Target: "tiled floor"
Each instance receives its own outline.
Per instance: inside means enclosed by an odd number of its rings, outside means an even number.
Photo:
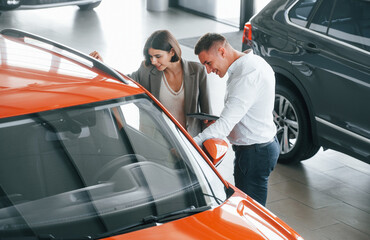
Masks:
[[[267,204],[267,208],[285,221],[296,230],[306,239],[365,239],[370,239],[370,166],[364,163],[340,153],[330,150],[325,152],[321,151],[311,159],[292,165],[286,165],[278,164],[276,168],[271,175],[269,183],[269,192]],[[229,152],[227,157],[219,168],[222,175],[232,183],[232,152]]]
[[[370,182],[370,166],[357,160],[340,153],[329,150],[325,152],[320,151],[316,156],[299,164],[291,165],[284,165],[278,164],[270,179],[268,201],[267,208],[283,219],[307,239],[370,239],[370,190],[369,186]]]
[[[145,6],[145,0],[103,0],[102,4],[93,12],[80,12],[77,7],[66,7],[50,9],[7,12],[2,14],[0,18],[0,29],[9,28],[16,28],[35,33],[73,47],[85,53],[97,50],[103,55],[105,62],[124,73],[130,73],[137,69],[142,59],[142,48],[146,38],[156,29],[168,29],[179,39],[196,37],[208,32],[228,33],[238,31],[237,28],[197,16],[175,9],[170,8],[167,12],[147,12]],[[324,152],[320,151],[316,156],[299,164],[291,165],[284,165],[278,164],[270,179],[268,201],[267,208],[285,221],[302,235],[306,239],[319,240],[323,239],[348,240],[370,239],[370,166],[357,160],[337,152],[329,150]],[[216,114],[221,110],[225,80],[211,75],[212,89],[217,89],[212,96]],[[233,160],[233,153],[230,149],[223,163],[218,167],[221,174],[233,184],[232,170]],[[191,48],[182,45],[183,58],[197,61]]]

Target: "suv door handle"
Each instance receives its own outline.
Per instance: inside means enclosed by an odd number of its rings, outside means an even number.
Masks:
[[[303,43],[303,46],[302,47],[308,52],[315,53],[319,53],[320,51],[314,43]]]

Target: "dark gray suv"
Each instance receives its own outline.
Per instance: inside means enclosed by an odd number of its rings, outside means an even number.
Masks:
[[[243,48],[252,47],[255,53],[266,59],[275,71],[277,83],[274,115],[281,147],[281,154],[280,161],[285,163],[307,159],[314,155],[320,147],[334,149],[370,163],[370,13],[370,0],[273,0],[246,24],[243,39]]]

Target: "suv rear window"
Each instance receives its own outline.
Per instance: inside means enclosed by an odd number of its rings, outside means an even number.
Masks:
[[[370,51],[370,1],[346,0],[337,0],[335,6],[331,20],[328,35],[337,39],[348,43],[358,47]]]
[[[301,26],[306,27],[308,20],[310,14],[316,2],[316,0],[302,0],[304,1],[300,1],[295,5],[293,7],[290,11],[289,14],[289,19],[294,23]]]
[[[324,1],[308,0],[297,1],[297,4],[293,6],[288,15],[290,20],[294,23],[298,25],[329,36],[352,45],[363,49],[369,51],[370,47],[370,2],[361,0],[326,0]],[[317,2],[318,6],[314,7]]]
[[[314,17],[313,17],[311,22],[309,25],[309,29],[318,32],[325,34],[327,34],[327,32],[330,20],[330,16],[332,11],[333,2],[330,0],[325,1],[321,2],[320,6],[317,10]]]

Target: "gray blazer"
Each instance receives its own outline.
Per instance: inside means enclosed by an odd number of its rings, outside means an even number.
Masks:
[[[211,109],[207,84],[207,77],[204,66],[196,62],[187,61],[182,59],[181,62],[183,67],[184,77],[185,103],[185,114],[202,112],[207,113],[211,113]],[[129,76],[136,81],[154,95],[158,99],[163,72],[159,71],[153,66],[145,66],[143,61],[139,69],[131,74]],[[186,128],[190,135],[194,137],[203,130],[202,122],[197,119],[190,117],[186,117]]]

